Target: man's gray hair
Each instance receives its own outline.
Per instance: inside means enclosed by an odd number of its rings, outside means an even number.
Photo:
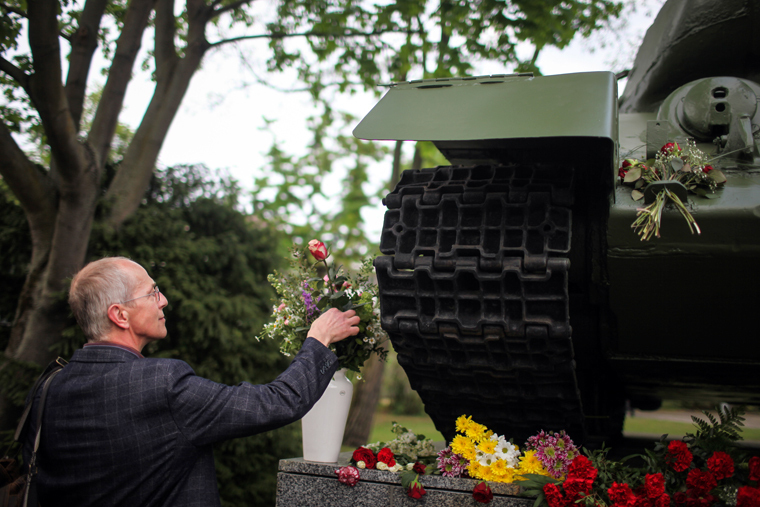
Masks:
[[[130,299],[138,287],[137,279],[127,267],[127,263],[140,265],[124,257],[107,257],[88,264],[74,276],[69,293],[69,304],[78,323],[90,342],[103,340],[111,329],[112,323],[108,317],[107,312],[110,305]]]

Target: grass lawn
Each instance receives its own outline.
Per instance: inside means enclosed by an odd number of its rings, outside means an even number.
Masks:
[[[696,428],[693,424],[645,418],[643,417],[627,417],[624,426],[624,432],[629,433],[656,435],[668,434],[671,437],[682,438],[687,432],[696,433]],[[760,441],[760,429],[752,428],[745,428],[742,433],[744,441]]]
[[[434,441],[444,441],[443,437],[436,429],[428,416],[412,416],[377,413],[375,417],[375,423],[368,443],[392,440],[395,436],[391,431],[391,422],[395,421],[419,435],[424,435]],[[640,417],[627,418],[624,427],[625,433],[644,434],[654,436],[659,436],[667,433],[670,437],[681,438],[688,432],[695,433],[697,428],[692,424]],[[744,441],[760,441],[760,429],[745,429],[743,433]]]

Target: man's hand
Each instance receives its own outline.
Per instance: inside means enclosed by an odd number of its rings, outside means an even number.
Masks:
[[[313,322],[309,331],[308,336],[316,339],[326,346],[357,334],[359,330],[358,326],[360,319],[354,310],[350,310],[343,312],[335,308],[332,308],[322,314],[318,319]]]

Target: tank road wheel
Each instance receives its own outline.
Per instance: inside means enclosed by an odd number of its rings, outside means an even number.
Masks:
[[[572,225],[573,169],[535,164],[529,167],[514,165],[487,165],[467,167],[442,167],[404,172],[398,187],[383,200],[387,207],[381,239],[382,254],[375,262],[382,310],[382,326],[389,334],[401,364],[435,424],[448,441],[455,435],[455,418],[466,413],[499,434],[514,438],[518,446],[538,430],[566,430],[578,442],[585,438],[584,418],[575,372],[569,313],[568,275]]]

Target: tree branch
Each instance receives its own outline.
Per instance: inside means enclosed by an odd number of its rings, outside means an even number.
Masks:
[[[164,82],[171,73],[179,58],[176,51],[174,42],[176,34],[173,0],[159,0],[156,7],[155,26],[155,49],[154,54],[156,69],[156,78],[159,83]]]
[[[235,9],[251,3],[254,0],[238,0],[222,7],[217,9],[216,7],[221,4],[221,0],[217,0],[212,3],[213,13],[212,18]]]
[[[108,0],[87,0],[79,20],[79,26],[77,30],[69,39],[71,46],[71,55],[69,59],[69,70],[66,85],[66,94],[69,106],[69,110],[75,125],[79,130],[86,92],[87,79],[91,65],[92,59],[98,43],[97,39],[101,21],[108,3]]]
[[[7,74],[13,79],[29,94],[29,76],[20,69],[4,58],[0,54],[0,70]]]
[[[4,123],[0,123],[0,174],[27,213],[34,214],[44,211],[54,214],[53,207],[48,198],[49,181],[45,174],[34,165],[20,148]]]
[[[416,34],[423,33],[421,30],[375,30],[370,32],[357,32],[351,31],[342,33],[332,32],[324,32],[312,31],[296,33],[262,34],[236,37],[215,42],[210,44],[211,47],[217,47],[225,44],[237,42],[242,40],[263,39],[281,39],[299,37],[334,37],[338,38],[355,37],[371,37],[381,35],[388,33]]]
[[[127,87],[130,80],[135,61],[140,48],[142,37],[156,0],[132,0],[129,4],[121,34],[118,39],[112,63],[104,89],[93,122],[89,137],[90,144],[94,151],[99,167],[104,167],[118,122],[118,116],[122,109]]]
[[[210,11],[203,0],[187,0],[188,22],[188,34],[184,57],[178,60],[171,73],[165,75],[157,82],[153,97],[113,180],[106,194],[106,198],[111,202],[110,213],[106,220],[111,227],[118,228],[139,206],[154,170],[156,161],[171,124],[187,91],[191,78],[197,70],[203,57],[209,46],[204,34]]]
[[[78,172],[83,166],[83,153],[77,139],[77,129],[69,112],[62,79],[58,22],[57,16],[60,5],[57,0],[36,0],[28,3],[29,31],[29,41],[33,59],[35,72],[29,78],[29,94],[42,122],[54,160],[56,169],[66,178],[75,178]]]

